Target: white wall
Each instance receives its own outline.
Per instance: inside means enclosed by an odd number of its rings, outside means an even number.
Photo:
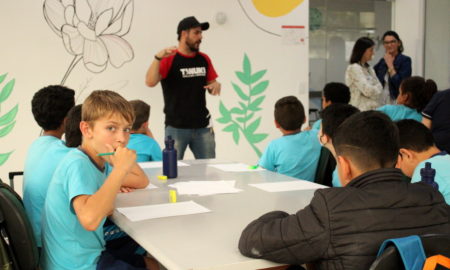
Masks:
[[[395,0],[393,3],[393,28],[400,36],[403,42],[405,50],[404,49],[404,54],[410,56],[412,60],[412,75],[423,76],[424,72],[424,26],[425,4],[425,0]]]
[[[231,134],[221,131],[226,126],[215,121],[220,115],[218,102],[223,101],[228,108],[236,106],[239,100],[230,83],[239,83],[234,72],[242,69],[243,55],[247,54],[251,61],[253,72],[266,69],[264,80],[269,80],[269,86],[263,94],[267,96],[262,104],[263,110],[255,114],[263,119],[257,133],[266,133],[270,135],[256,146],[262,151],[270,140],[280,136],[273,123],[273,106],[276,100],[285,95],[297,95],[307,106],[308,42],[307,36],[308,22],[308,1],[304,2],[287,15],[276,18],[270,18],[257,13],[250,0],[241,0],[246,11],[258,25],[277,34],[281,34],[281,25],[304,25],[306,30],[305,43],[301,45],[282,45],[281,38],[258,30],[248,19],[241,8],[238,1],[225,1],[217,0],[165,1],[161,0],[143,1],[134,1],[134,15],[130,32],[123,37],[132,45],[135,59],[119,68],[115,68],[110,65],[101,73],[93,73],[87,70],[81,62],[76,66],[66,81],[66,85],[76,90],[80,103],[94,89],[108,89],[117,91],[129,100],[139,98],[149,103],[152,107],[150,124],[158,142],[162,147],[164,117],[162,91],[160,87],[149,88],[144,85],[145,73],[155,53],[165,47],[176,45],[176,29],[179,19],[193,14],[201,21],[209,21],[212,27],[205,32],[201,49],[210,55],[219,76],[218,80],[222,83],[222,95],[218,97],[208,97],[207,102],[212,115],[216,132],[217,157],[224,160],[233,160],[256,164],[257,156],[250,146],[242,137],[238,145],[234,143]],[[7,80],[15,78],[16,82],[12,95],[1,105],[0,116],[19,103],[19,109],[15,126],[11,133],[0,139],[0,153],[14,151],[8,161],[0,167],[0,177],[5,181],[9,171],[22,170],[27,149],[33,140],[39,136],[40,131],[31,114],[30,102],[34,93],[43,86],[59,83],[73,58],[66,50],[60,37],[53,32],[43,18],[43,1],[28,1],[2,0],[0,4],[0,20],[2,39],[0,54],[1,63],[0,74],[8,73],[8,77],[0,86],[2,88]],[[218,25],[213,18],[219,10],[227,15],[226,24]]]

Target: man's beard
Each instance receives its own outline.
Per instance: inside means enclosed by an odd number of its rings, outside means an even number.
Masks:
[[[201,41],[195,42],[191,42],[190,40],[186,40],[186,44],[190,50],[194,52],[198,52],[199,50],[199,48]]]

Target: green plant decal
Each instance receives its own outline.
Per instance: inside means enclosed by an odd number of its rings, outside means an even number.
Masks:
[[[246,86],[243,90],[238,84],[232,82],[233,89],[242,101],[238,101],[239,105],[228,110],[221,100],[219,108],[221,114],[220,118],[216,119],[219,123],[228,125],[223,130],[223,131],[232,133],[233,139],[236,145],[238,145],[241,134],[245,137],[259,158],[262,153],[255,144],[262,142],[269,135],[265,133],[255,133],[261,122],[261,117],[257,117],[256,113],[261,110],[260,104],[264,101],[265,96],[261,95],[267,88],[269,84],[268,80],[260,81],[265,74],[267,70],[262,70],[252,73],[252,69],[250,61],[247,55],[244,53],[243,66],[243,70],[234,72],[242,84]]]
[[[4,137],[10,133],[14,127],[16,122],[15,120],[18,110],[18,104],[17,104],[6,113],[0,116],[0,138]],[[15,79],[9,80],[0,92],[0,104],[7,100],[13,90],[15,83]],[[13,151],[6,153],[0,153],[0,166],[4,164],[8,159]],[[2,84],[8,74],[0,75],[0,84]]]

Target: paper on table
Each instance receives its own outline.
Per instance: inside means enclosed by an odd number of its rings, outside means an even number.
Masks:
[[[142,169],[149,168],[162,168],[162,161],[152,161],[150,162],[140,162],[138,163]],[[179,166],[177,167],[190,166],[189,164],[182,162],[178,161],[177,165]]]
[[[251,186],[258,188],[267,192],[281,192],[285,191],[302,190],[312,190],[322,188],[326,188],[326,186],[303,180],[297,180],[293,181],[275,182],[268,183],[252,184],[248,184]]]
[[[223,171],[232,172],[243,172],[260,171],[264,170],[264,169],[260,167],[254,168],[250,168],[251,166],[241,163],[233,163],[229,164],[212,164],[208,166],[210,166],[219,169]]]
[[[222,180],[220,181],[194,181],[180,182],[173,184],[169,185],[169,187],[176,188],[179,195],[197,195],[201,196],[217,194],[233,193],[237,193],[243,190],[235,188],[235,180]]]
[[[117,208],[118,211],[124,215],[133,222],[142,220],[159,218],[166,217],[176,216],[187,215],[210,212],[210,210],[198,204],[193,201],[185,201],[185,202],[149,205],[133,207]]]
[[[149,183],[147,187],[144,188],[147,189],[154,189],[159,188],[157,186],[151,183]]]

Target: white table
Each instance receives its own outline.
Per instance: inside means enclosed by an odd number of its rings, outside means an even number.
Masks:
[[[265,213],[274,210],[281,210],[291,213],[295,213],[309,203],[315,190],[310,190],[269,193],[248,185],[252,183],[259,183],[279,181],[291,181],[295,179],[268,171],[240,172],[241,173],[225,172],[209,166],[207,164],[224,164],[216,160],[193,160],[184,162],[192,165],[187,167],[178,167],[178,178],[167,180],[166,184],[158,181],[156,176],[161,174],[161,169],[145,169],[146,174],[150,177],[150,181],[160,188],[149,190],[139,190],[126,194],[119,194],[116,201],[116,207],[123,207],[169,203],[169,194],[167,185],[178,181],[199,180],[236,180],[236,188],[243,189],[240,193],[205,196],[190,196],[186,195],[177,197],[178,202],[192,200],[212,211],[208,213],[153,219],[136,222],[132,222],[115,210],[113,216],[114,222],[125,231],[169,270],[204,269],[256,269],[272,267],[279,265],[265,260],[248,258],[240,254],[238,247],[238,242],[242,231],[248,223]]]

